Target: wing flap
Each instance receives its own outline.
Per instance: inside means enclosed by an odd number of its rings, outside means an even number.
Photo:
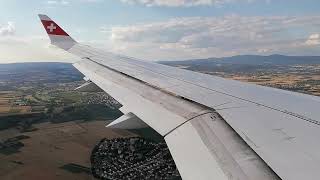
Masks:
[[[166,143],[167,143],[183,179],[201,179],[206,180],[216,179],[253,180],[276,180],[280,179],[256,154],[253,150],[249,148],[245,142],[232,129],[218,114],[213,112],[211,113],[205,113],[192,119],[165,137]]]
[[[222,109],[217,111],[234,129],[261,158],[283,179],[313,179],[320,176],[320,174],[317,170],[320,163],[320,148],[318,138],[320,135],[319,127],[305,122],[298,118],[278,112],[259,106],[246,106],[248,107]]]

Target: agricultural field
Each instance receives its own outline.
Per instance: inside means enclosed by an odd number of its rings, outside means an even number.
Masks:
[[[22,97],[20,93],[11,91],[0,91],[0,115],[3,114],[13,114],[26,113],[31,112],[31,106],[27,106]]]
[[[23,139],[16,142],[21,145],[6,151],[0,149],[0,178],[3,180],[18,179],[22,180],[35,179],[76,179],[83,180],[92,178],[90,171],[90,155],[92,150],[96,143],[105,138],[131,137],[136,135],[126,131],[114,130],[107,129],[104,127],[107,122],[99,121],[84,122],[78,121],[73,121],[59,124],[41,123],[34,126],[39,130],[20,134],[15,134],[8,129],[6,133],[14,137],[23,137]],[[1,136],[6,132],[4,130],[0,136],[0,142],[6,140],[7,136]]]
[[[211,60],[211,59],[165,62],[161,62],[164,64],[190,70],[204,73],[230,79],[266,86],[292,91],[318,96],[320,96],[320,58],[316,60],[308,60],[308,57],[293,57],[299,60],[293,60],[289,57],[276,55],[271,56],[246,56],[247,59],[241,56]]]
[[[117,109],[121,105],[105,93],[85,93],[73,91],[83,83],[82,76],[71,64],[51,63],[26,64],[0,65],[0,179],[6,180],[15,179],[92,179],[90,172],[90,153],[97,142],[104,138],[127,137],[135,136],[135,134],[125,131],[112,130],[105,128],[108,122],[117,118],[123,114]],[[16,71],[10,71],[13,67]]]

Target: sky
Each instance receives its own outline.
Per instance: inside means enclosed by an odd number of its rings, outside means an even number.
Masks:
[[[76,62],[77,58],[51,45],[47,36],[36,14],[46,14],[54,20],[70,35],[79,42],[105,50],[150,61],[165,60],[178,60],[213,57],[222,57],[249,54],[262,55],[280,54],[287,55],[320,55],[320,0],[314,0],[171,0],[27,0],[0,0],[0,63],[26,62],[30,61],[41,62],[47,61]]]

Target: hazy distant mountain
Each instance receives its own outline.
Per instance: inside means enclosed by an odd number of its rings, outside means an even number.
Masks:
[[[64,83],[65,82],[70,82],[77,81],[82,79],[83,75],[69,63],[42,62],[37,62],[35,63],[22,63],[4,64],[0,64],[0,82],[2,81],[10,83],[10,82],[14,82],[15,84],[29,82],[33,80],[41,84],[47,83],[58,82]]]
[[[236,56],[219,58],[197,59],[180,61],[162,61],[159,63],[170,65],[180,65],[184,66],[195,65],[208,66],[217,65],[221,64],[222,65],[226,64],[229,65],[233,64],[236,65],[289,65],[310,64],[320,64],[320,56],[295,56],[273,55],[268,56],[250,55],[238,55],[240,56]]]
[[[45,71],[51,70],[56,71],[62,69],[68,69],[73,68],[72,64],[70,63],[51,62],[27,62],[25,63],[16,63],[4,64],[0,64],[0,70],[16,70],[14,71],[20,70],[29,70],[27,71],[34,70],[47,70]]]

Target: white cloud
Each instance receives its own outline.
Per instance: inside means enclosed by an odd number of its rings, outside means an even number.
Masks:
[[[176,7],[183,6],[187,7],[194,6],[207,6],[220,5],[233,2],[238,2],[236,1],[243,2],[248,2],[259,1],[257,0],[119,0],[122,2],[130,4],[141,4],[147,6],[159,6]],[[267,3],[270,3],[270,0],[263,0]],[[260,1],[262,0],[258,0]]]
[[[77,58],[51,45],[50,45],[48,37],[46,35],[40,36],[18,36],[11,32],[11,36],[5,35],[0,36],[0,64],[5,63],[38,61],[71,62],[73,62],[79,58]]]
[[[134,57],[152,60],[166,60],[200,58],[228,56],[243,54],[270,54],[307,55],[320,55],[319,46],[314,46],[320,44],[320,34],[314,32],[320,25],[320,16],[312,16],[290,17],[283,16],[253,17],[246,17],[233,15],[224,17],[196,17],[176,18],[165,21],[150,23],[139,24],[128,26],[103,26],[99,30],[107,36],[108,40],[102,41],[101,39],[83,43],[99,47],[105,46],[109,50]],[[16,29],[14,23],[10,22],[4,25],[0,25],[0,63],[27,60],[54,61],[71,61],[77,59],[69,54],[55,48],[50,47],[47,35],[39,36],[19,36],[15,33]]]
[[[154,6],[173,7],[182,7],[203,6],[218,6],[229,3],[240,2],[249,3],[256,2],[260,1],[270,5],[271,1],[272,0],[119,0],[120,2],[132,5],[139,4],[150,7]],[[70,0],[68,1],[79,2],[91,3],[104,2],[109,2],[109,0]],[[49,0],[50,2],[52,1],[52,4],[57,4],[60,2],[56,0]]]
[[[15,31],[15,26],[13,22],[8,22],[7,25],[0,25],[0,36],[2,36],[13,35],[14,34],[16,30]]]
[[[71,2],[63,0],[62,0],[51,0],[47,1],[47,4],[52,5],[67,5]]]
[[[320,34],[314,34],[310,35],[308,39],[305,43],[306,43],[306,45],[312,46],[316,45],[320,45]]]
[[[102,2],[104,0],[82,0],[83,2],[87,2],[91,3],[92,1],[92,3],[97,2]]]
[[[55,61],[72,62],[77,59],[77,58],[57,48],[53,47],[50,43],[48,36],[43,32],[43,36],[36,35],[32,35],[22,36],[17,33],[20,30],[15,28],[15,23],[11,22],[7,22],[6,24],[0,24],[0,63],[20,62],[31,61]]]
[[[214,56],[217,57],[241,54],[254,54],[289,53],[296,54],[309,52],[306,49],[305,34],[309,34],[308,29],[319,26],[320,16],[288,17],[283,16],[263,17],[253,17],[229,16],[220,18],[210,17],[198,17],[180,18],[172,19],[168,21],[128,26],[112,27],[110,38],[114,47],[114,50],[120,53],[125,53],[133,56],[151,59],[175,59],[198,58]],[[319,43],[319,35],[312,35],[309,39],[308,43]],[[305,30],[307,33],[300,35],[293,35]]]
[[[180,6],[190,6],[207,5],[220,4],[231,0],[121,0],[122,2],[132,4],[142,4],[148,6],[173,6],[171,7]]]

